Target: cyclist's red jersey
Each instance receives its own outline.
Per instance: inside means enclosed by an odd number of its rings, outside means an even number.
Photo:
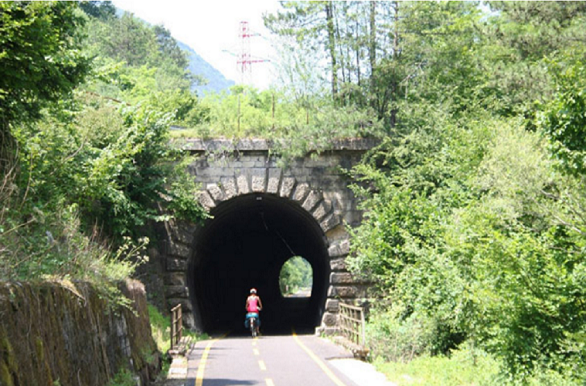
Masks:
[[[259,298],[256,296],[251,296],[248,298],[247,307],[247,311],[249,312],[258,313],[259,311],[258,302]]]

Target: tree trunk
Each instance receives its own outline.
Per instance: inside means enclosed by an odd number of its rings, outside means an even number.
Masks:
[[[397,63],[400,57],[399,36],[399,28],[398,24],[399,18],[399,4],[396,0],[393,4],[394,13],[393,22],[393,50],[392,54],[394,65],[395,71],[396,73]],[[397,73],[392,76],[391,86],[392,100],[390,115],[390,122],[389,120],[390,127],[395,127],[397,122],[397,112],[398,90],[399,92]]]
[[[376,1],[370,1],[370,10],[369,19],[370,25],[369,48],[369,54],[371,75],[371,79],[373,79],[372,74],[374,73],[374,69],[376,65]]]
[[[347,44],[342,38],[340,33],[340,29],[338,19],[334,15],[333,19],[335,30],[335,42],[337,42],[337,48],[339,49],[338,66],[340,67],[342,78],[341,85],[345,84],[347,80],[346,73],[346,63],[347,59],[344,54],[344,44]],[[333,12],[333,6],[332,8],[332,14]],[[344,12],[344,10],[341,11]]]
[[[355,27],[355,40],[360,44],[355,44],[355,53],[357,77],[357,85],[360,86],[361,84],[361,77],[360,58],[360,54],[361,46],[360,42],[363,40],[360,38],[359,25],[358,20],[356,20]]]
[[[337,63],[336,58],[335,35],[335,29],[333,17],[333,2],[325,2],[325,8],[327,25],[328,41],[328,48],[330,56],[331,61],[332,79],[332,96],[335,101],[337,98],[338,90]]]

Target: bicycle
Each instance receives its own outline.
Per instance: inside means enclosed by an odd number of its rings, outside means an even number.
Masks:
[[[248,313],[246,316],[246,321],[245,326],[249,329],[250,329],[251,336],[254,338],[258,336],[257,330],[260,325],[259,319],[257,313]]]

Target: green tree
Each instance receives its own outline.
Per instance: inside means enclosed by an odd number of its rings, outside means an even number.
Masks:
[[[563,70],[557,65],[552,64],[552,69],[557,73],[556,77],[557,89],[553,99],[546,105],[539,119],[538,126],[550,140],[552,154],[560,160],[565,170],[578,175],[586,176],[586,138],[584,134],[586,130],[586,80],[586,68],[583,61],[569,66]]]
[[[416,342],[418,352],[444,352],[467,339],[504,361],[502,370],[509,382],[529,382],[535,374],[553,371],[572,384],[579,384],[584,378],[584,330],[586,326],[583,299],[584,229],[584,181],[582,177],[564,173],[549,156],[547,138],[538,133],[525,131],[522,119],[504,120],[486,114],[457,119],[428,114],[429,124],[406,136],[404,140],[389,139],[367,159],[366,163],[355,168],[356,177],[361,183],[356,186],[356,192],[364,197],[365,221],[352,232],[352,256],[349,267],[357,274],[366,275],[376,284],[375,292],[382,315],[393,318],[386,326],[393,329],[388,334],[410,351]],[[554,102],[552,114],[557,114],[558,104]],[[393,356],[407,357],[407,350]]]
[[[148,104],[149,108],[164,113],[172,113],[172,124],[192,127],[205,121],[207,112],[202,108],[196,95],[191,90],[191,85],[198,80],[186,69],[187,59],[175,40],[163,26],[150,27],[129,13],[120,18],[116,17],[103,19],[90,17],[87,30],[88,36],[85,49],[93,56],[97,75],[85,88],[100,95],[130,104]],[[129,51],[120,45],[132,46],[133,50]]]
[[[26,280],[49,277],[70,278],[108,282],[130,275],[139,260],[140,248],[149,243],[144,238],[153,222],[179,218],[197,221],[207,215],[194,198],[197,187],[186,173],[187,158],[171,144],[168,135],[170,122],[198,118],[194,115],[197,99],[187,91],[190,83],[184,72],[170,61],[162,59],[155,40],[154,51],[145,46],[141,54],[149,64],[130,66],[113,53],[114,58],[100,55],[108,50],[100,45],[120,21],[109,10],[109,5],[83,4],[88,15],[95,11],[97,16],[84,16],[77,8],[77,3],[7,3],[2,6],[3,28],[9,31],[0,38],[12,51],[6,50],[0,60],[30,62],[30,68],[22,64],[20,74],[5,67],[6,100],[13,98],[10,105],[2,105],[4,116],[14,117],[7,123],[18,151],[15,165],[4,175],[0,189],[2,204],[0,211],[0,278]],[[163,64],[170,66],[168,78],[176,81],[177,89],[168,89],[169,85],[157,85],[157,73],[163,72]],[[157,91],[140,107],[132,106],[149,83]],[[85,57],[93,57],[93,71],[85,77],[88,82],[78,85],[89,65]],[[135,34],[128,32],[129,41],[155,33],[148,29]],[[89,40],[82,45],[78,39],[83,33],[83,21],[87,21]],[[46,40],[46,45],[37,49],[40,58],[27,52]],[[52,22],[59,24],[50,36]],[[134,20],[122,22],[133,26]],[[21,41],[24,35],[30,42]],[[53,88],[44,86],[47,81]]]
[[[303,288],[312,287],[313,273],[311,265],[303,258],[299,256],[295,256],[286,261],[280,271],[279,282],[280,289],[282,294],[286,294],[295,293],[298,289]]]
[[[2,152],[2,168],[6,160],[4,151],[10,142],[10,125],[28,119],[38,118],[40,110],[49,103],[53,103],[69,94],[73,88],[82,82],[89,69],[89,62],[80,50],[81,46],[81,28],[84,19],[76,12],[76,4],[63,2],[2,2],[0,6],[0,45],[2,49],[0,56],[0,145]]]
[[[560,1],[555,3],[539,2],[489,2],[488,4],[498,16],[489,17],[484,33],[487,37],[485,52],[489,57],[483,66],[485,71],[489,71],[492,75],[487,84],[501,103],[500,112],[504,114],[526,113],[533,109],[532,104],[536,101],[544,102],[552,96],[554,91],[548,69],[548,60],[562,58],[570,53],[584,61],[586,36],[584,25],[586,14],[586,4],[579,2]]]
[[[163,26],[158,25],[154,27],[154,33],[155,33],[160,52],[163,57],[168,58],[181,69],[185,69],[189,64],[186,55],[179,47],[176,40],[171,36],[170,31]]]
[[[79,4],[80,9],[88,15],[95,18],[104,20],[115,17],[116,13],[116,9],[111,1],[81,1]]]
[[[265,25],[274,33],[284,36],[293,36],[297,42],[304,42],[303,46],[311,50],[321,57],[327,58],[328,64],[326,71],[331,77],[330,85],[332,97],[336,97],[338,86],[338,71],[336,45],[335,30],[334,9],[335,5],[330,2],[296,2],[293,1],[281,3],[285,10],[274,15],[266,15],[264,18]]]
[[[295,58],[284,63],[285,70],[293,75],[289,79],[313,79],[311,74],[317,65],[322,67],[322,72],[330,76],[331,97],[340,105],[353,105],[372,108],[389,129],[397,125],[401,110],[410,108],[405,105],[415,103],[425,97],[428,104],[430,95],[443,104],[450,97],[456,100],[454,109],[463,109],[473,86],[484,83],[476,62],[479,57],[475,49],[481,41],[477,32],[481,14],[474,3],[379,2],[308,3],[287,1],[284,5],[284,11],[265,17],[265,24],[276,34],[286,40],[288,44],[313,59],[302,59]],[[312,67],[299,64],[314,63]],[[328,63],[328,67],[323,67],[323,63]]]
[[[132,15],[133,14],[125,13],[119,18],[112,18],[109,24],[108,35],[101,35],[101,46],[107,56],[124,61],[131,66],[138,66],[146,64],[152,64],[152,60],[157,57],[158,48],[157,41],[154,31]]]

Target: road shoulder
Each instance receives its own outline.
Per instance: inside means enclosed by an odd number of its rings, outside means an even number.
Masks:
[[[363,386],[397,386],[397,385],[387,380],[385,375],[377,371],[372,364],[355,359],[333,359],[329,361],[329,363],[351,380],[358,385]]]

